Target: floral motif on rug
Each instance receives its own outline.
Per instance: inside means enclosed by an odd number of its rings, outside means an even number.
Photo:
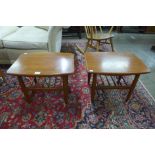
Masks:
[[[83,119],[79,122],[77,124],[76,128],[106,128],[104,129],[113,128],[117,128],[121,129],[125,128],[129,129],[130,128],[155,128],[155,102],[146,90],[141,82],[139,81],[129,101],[125,103],[125,101],[128,91],[116,90],[107,90],[103,91],[99,90],[96,93],[95,99],[93,103],[86,108]]]

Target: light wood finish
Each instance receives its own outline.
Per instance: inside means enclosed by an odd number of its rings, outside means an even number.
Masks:
[[[64,91],[64,98],[66,105],[68,102],[68,75],[73,74],[74,72],[74,55],[70,53],[61,53],[38,52],[34,53],[22,54],[8,70],[7,73],[11,75],[14,75],[18,77],[18,80],[27,102],[30,103],[33,93],[37,91],[49,91],[47,92],[59,90]],[[56,77],[58,76],[62,78],[63,83],[62,87],[54,87],[56,86],[51,87],[50,84],[50,78],[52,77]],[[30,87],[26,87],[25,82],[24,84],[23,78],[24,76],[29,77],[33,77],[34,81],[32,85]],[[43,77],[49,78],[49,82],[48,87],[44,87],[39,84],[39,78],[40,78]],[[30,92],[32,92],[31,96]]]
[[[102,51],[102,49],[100,49],[100,45],[103,44],[110,44],[112,49],[112,51],[114,51],[112,39],[113,35],[111,33],[113,29],[113,25],[107,33],[103,33],[102,27],[100,26],[85,26],[85,30],[87,39],[88,40],[87,43],[86,47],[84,51],[85,52],[86,52],[88,48],[93,48],[97,50],[95,51]]]
[[[93,75],[91,92],[92,92],[92,101],[94,100],[95,92],[96,89],[128,89],[129,91],[128,96],[127,94],[126,102],[130,98],[132,93],[141,74],[145,74],[150,72],[150,71],[144,63],[137,57],[135,55],[128,52],[124,53],[112,52],[87,52],[89,53],[85,53],[85,56],[88,73],[88,83],[90,83],[90,80],[91,74]],[[130,75],[134,75],[135,77],[130,85],[128,83],[124,77],[124,76],[128,76]],[[98,85],[96,79],[99,75],[103,83],[102,85]],[[105,81],[103,81],[101,76],[105,76],[106,83],[105,85]]]
[[[3,81],[7,82],[6,81],[3,73],[0,68],[0,77],[2,77]]]

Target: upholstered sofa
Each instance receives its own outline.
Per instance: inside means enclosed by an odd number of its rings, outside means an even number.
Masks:
[[[13,26],[0,26],[0,64],[10,64],[14,62],[18,57],[21,54],[27,52],[45,51],[54,52],[60,52],[61,47],[62,33],[62,27],[58,26],[52,26],[48,27],[42,26],[25,26],[21,27]]]

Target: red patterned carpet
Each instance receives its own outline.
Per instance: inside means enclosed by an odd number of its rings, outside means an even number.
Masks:
[[[7,84],[3,83],[0,87],[0,128],[61,128],[59,129],[66,128],[155,128],[155,101],[150,95],[141,82],[139,82],[130,100],[125,104],[125,98],[127,94],[127,91],[114,90],[101,91],[97,91],[95,101],[91,104],[90,98],[90,94],[89,87],[87,84],[87,74],[84,62],[83,56],[74,50],[73,46],[75,42],[63,42],[63,51],[71,51],[76,53],[75,62],[76,70],[74,75],[69,77],[69,86],[70,90],[69,99],[69,104],[64,107],[63,92],[47,93],[38,93],[34,96],[33,101],[31,104],[26,103],[23,98],[23,95],[20,89],[18,82],[16,78],[8,75],[6,76]],[[57,84],[61,84],[61,80],[59,78],[51,80],[54,83],[56,79]],[[82,42],[78,42],[80,47],[84,47],[85,43],[81,41]],[[25,78],[25,82],[30,83],[32,79]],[[5,72],[8,67],[0,66]],[[41,78],[39,82],[44,82],[45,78]]]

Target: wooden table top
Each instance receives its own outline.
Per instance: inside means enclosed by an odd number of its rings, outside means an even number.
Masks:
[[[74,73],[74,55],[70,53],[60,53],[40,52],[36,52],[34,53],[25,53],[19,56],[19,57],[8,70],[7,73],[13,75],[34,76],[46,76],[61,75],[70,74]]]
[[[123,75],[140,74],[144,74],[150,72],[149,68],[143,63],[143,61],[133,54],[128,52],[123,53],[115,52],[87,52],[85,55],[87,68],[88,72],[96,73],[98,74],[113,75]]]

